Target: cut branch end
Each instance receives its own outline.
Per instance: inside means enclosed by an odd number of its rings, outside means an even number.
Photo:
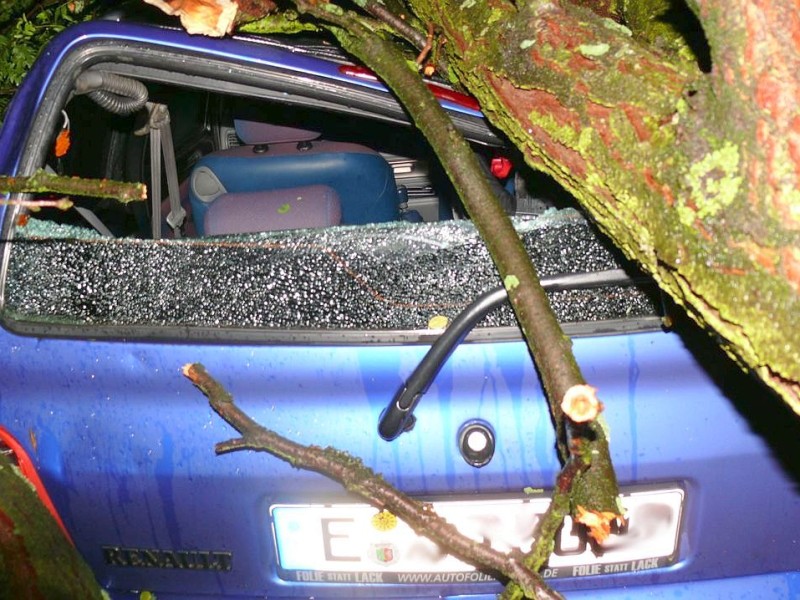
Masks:
[[[561,408],[565,415],[571,419],[574,423],[587,423],[593,421],[599,414],[604,407],[597,397],[596,392],[596,388],[583,384],[571,386],[565,393],[561,404]]]

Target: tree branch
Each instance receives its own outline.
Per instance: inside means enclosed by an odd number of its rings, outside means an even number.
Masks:
[[[436,514],[431,505],[410,498],[387,483],[357,458],[336,449],[297,444],[258,424],[236,406],[230,393],[198,363],[186,365],[183,370],[184,375],[206,395],[212,408],[228,423],[241,434],[240,438],[221,443],[216,446],[217,453],[246,449],[267,452],[297,467],[318,472],[340,483],[349,491],[357,494],[379,508],[387,510],[399,517],[417,533],[425,536],[446,548],[448,553],[479,568],[497,573],[517,583],[522,591],[531,598],[556,599],[562,597],[549,588],[538,574],[524,564],[520,553],[504,554],[463,535],[451,524]]]
[[[408,68],[404,58],[391,42],[384,39],[360,16],[332,3],[295,0],[297,8],[326,24],[345,49],[367,64],[395,92],[415,123],[434,148],[492,256],[542,378],[556,427],[559,450],[566,467],[559,479],[558,502],[549,514],[543,531],[554,532],[566,511],[579,507],[605,527],[610,519],[618,518],[618,489],[603,428],[596,420],[580,425],[564,415],[560,402],[574,389],[587,387],[572,353],[570,339],[563,334],[532,264],[510,220],[501,207],[473,152],[416,72]],[[215,409],[245,436],[219,445],[217,451],[229,451],[247,448],[265,449],[296,466],[324,472],[380,506],[389,506],[421,534],[447,536],[452,533],[447,525],[428,522],[424,507],[390,489],[360,462],[333,449],[299,446],[271,432],[265,433],[251,420],[234,406],[228,394],[220,391],[192,366],[184,372],[210,394],[221,393]],[[498,564],[496,557],[491,557],[491,568],[520,583],[525,593],[536,592],[516,557],[507,557]],[[455,555],[471,562],[486,549],[477,547],[470,539],[464,547],[452,541],[447,543]],[[529,561],[540,566],[553,539],[538,539]],[[595,48],[587,47],[586,53],[596,52]],[[501,9],[506,10],[512,5],[505,3]]]
[[[374,0],[366,0],[363,9],[377,19],[385,23],[395,31],[397,35],[405,39],[419,50],[421,51],[426,48],[430,49],[430,41],[427,35],[417,29],[400,16],[391,11],[381,2]],[[449,75],[449,64],[445,56],[438,52],[433,58],[436,69],[444,76]]]
[[[536,524],[533,535],[535,543],[530,553],[525,556],[524,564],[534,572],[538,572],[545,565],[553,550],[555,537],[564,519],[570,512],[571,505],[570,497],[574,482],[588,468],[579,455],[575,455],[569,459],[557,478],[555,488],[549,506]],[[515,582],[509,582],[499,600],[521,600],[524,596],[524,590]]]
[[[585,382],[572,352],[571,340],[563,334],[532,264],[511,221],[499,204],[472,150],[416,72],[409,69],[394,46],[363,27],[356,17],[331,4],[320,5],[298,0],[297,8],[333,25],[332,31],[342,45],[376,72],[397,95],[417,126],[431,144],[465,205],[497,268],[544,384],[556,428],[561,459],[566,461],[571,454],[566,440],[582,438],[587,442],[581,448],[589,468],[576,483],[573,500],[578,504],[603,513],[617,512],[618,489],[603,428],[594,421],[585,427],[575,428],[571,420],[564,417],[560,403],[570,389]]]
[[[28,599],[79,598],[89,600],[101,600],[107,596],[101,589],[89,567],[36,494],[33,486],[7,456],[0,452],[0,597]]]
[[[707,74],[686,61],[676,60],[632,37],[628,29],[566,2],[531,0],[512,11],[495,2],[474,2],[459,11],[448,1],[409,0],[419,17],[437,23],[450,43],[445,46],[453,71],[479,102],[488,118],[518,146],[531,166],[547,172],[576,197],[582,206],[627,256],[638,261],[691,317],[716,333],[727,352],[756,373],[800,414],[800,330],[794,326],[800,303],[800,110],[795,100],[800,92],[800,17],[792,0],[770,0],[758,6],[746,1],[692,0],[690,4],[699,18],[711,48],[711,70]]]
[[[28,177],[18,177],[0,176],[0,191],[8,193],[52,193],[60,195],[72,195],[111,198],[123,203],[127,203],[146,200],[147,194],[146,184],[120,182],[103,179],[95,179],[61,176],[39,169],[32,175]]]

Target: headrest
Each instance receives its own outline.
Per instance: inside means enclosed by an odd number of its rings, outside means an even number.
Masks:
[[[292,143],[316,140],[321,134],[317,132],[290,127],[276,125],[240,119],[234,119],[234,125],[237,136],[247,145],[266,144]]]

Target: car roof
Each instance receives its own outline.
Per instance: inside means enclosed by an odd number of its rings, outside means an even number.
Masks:
[[[297,34],[273,34],[235,33],[228,38],[249,43],[253,43],[285,49],[289,51],[340,63],[352,64],[352,60],[335,42],[332,36],[323,30],[318,33],[308,32]],[[135,0],[112,5],[110,9],[102,13],[100,20],[129,24],[142,24],[169,30],[184,31],[177,17],[168,15],[161,10],[140,0]]]
[[[121,48],[125,45],[139,45],[183,55],[191,54],[238,63],[245,67],[272,67],[287,72],[345,84],[352,87],[388,93],[387,87],[361,67],[349,68],[353,63],[348,62],[340,51],[320,38],[301,37],[296,40],[287,36],[235,36],[216,38],[189,34],[179,27],[156,23],[128,21],[120,17],[116,19],[107,18],[89,21],[74,25],[57,36],[42,53],[24,80],[7,111],[0,140],[0,172],[15,173],[22,148],[28,136],[27,128],[44,100],[47,90],[59,67],[73,53],[83,48],[109,43]],[[440,97],[443,106],[453,113],[483,122],[483,115],[474,104],[459,101],[456,91],[454,95]],[[494,135],[486,129],[487,136]]]

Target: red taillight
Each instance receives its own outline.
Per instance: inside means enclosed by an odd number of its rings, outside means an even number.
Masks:
[[[490,168],[492,174],[499,179],[504,179],[509,176],[513,168],[513,163],[506,157],[498,156],[491,159]]]
[[[378,81],[378,77],[374,72],[367,68],[355,65],[341,65],[339,68],[339,72],[343,74],[351,77],[373,81]]]
[[[0,425],[0,452],[9,458],[19,469],[21,473],[33,486],[40,500],[45,507],[51,514],[69,541],[74,544],[51,500],[36,470],[32,461],[24,448],[11,434],[8,430]]]
[[[439,84],[426,80],[426,84],[436,98],[450,102],[472,110],[479,111],[480,106],[474,98],[468,95],[461,93]],[[338,70],[343,74],[351,77],[373,81],[378,81],[376,74],[367,68],[355,65],[341,65]]]

